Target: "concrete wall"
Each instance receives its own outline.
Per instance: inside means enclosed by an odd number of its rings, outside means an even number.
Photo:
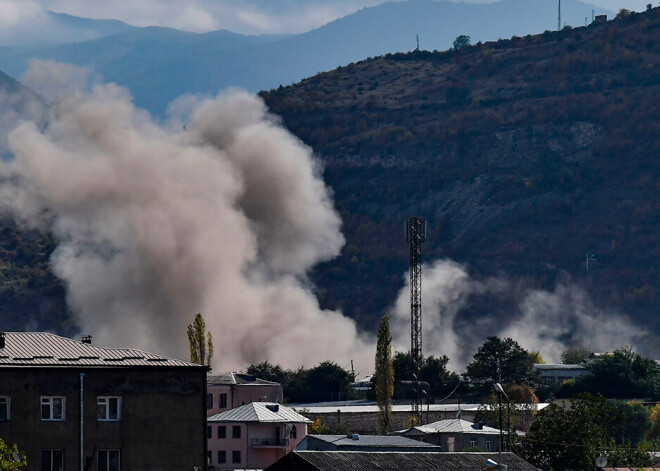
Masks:
[[[320,419],[324,425],[334,428],[339,428],[347,433],[355,433],[369,435],[378,434],[378,413],[374,412],[348,413],[346,412],[338,414],[337,412],[327,413],[315,413],[305,412],[305,416],[312,420]],[[391,430],[393,431],[406,429],[410,427],[410,412],[393,412],[391,420]],[[427,412],[423,410],[422,419],[424,424],[446,419],[456,419],[456,411],[429,411],[427,420]],[[474,420],[474,413],[463,411],[461,415],[462,419],[470,421]]]
[[[91,469],[97,469],[97,456],[93,450],[120,449],[121,469],[134,471],[169,470],[192,470],[194,466],[206,467],[205,430],[206,423],[205,394],[206,376],[203,368],[178,369],[162,367],[138,369],[0,368],[0,395],[11,396],[11,420],[0,422],[0,437],[10,443],[15,443],[27,455],[28,471],[41,471],[41,449],[64,449],[64,470],[80,470],[80,372],[84,372],[83,417],[84,456],[93,458]],[[65,420],[49,422],[41,420],[40,396],[65,396]],[[120,396],[122,409],[120,421],[107,422],[99,421],[97,415],[97,396]]]

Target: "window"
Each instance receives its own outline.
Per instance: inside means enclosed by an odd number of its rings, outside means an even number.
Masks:
[[[470,448],[476,448],[476,439],[470,439],[469,444],[470,442]]]
[[[212,462],[212,451],[207,451],[207,463],[210,465]]]
[[[207,410],[213,409],[213,394],[207,394],[206,397],[206,406]]]
[[[232,463],[236,464],[241,462],[241,451],[239,450],[234,450],[236,451],[232,451]]]
[[[207,426],[207,439],[213,438],[212,437],[212,428],[211,426]]]
[[[5,421],[10,419],[10,397],[8,396],[0,396],[0,421]]]
[[[241,427],[239,426],[233,426],[232,429],[232,438],[237,439],[237,438],[241,438]]]
[[[220,393],[219,396],[219,407],[220,409],[224,409],[227,408],[227,393]]]
[[[226,437],[226,426],[218,426],[217,431],[217,438],[220,439],[225,439]]]
[[[292,425],[291,431],[290,438],[297,439],[297,429],[295,425]]]
[[[99,396],[97,399],[97,417],[99,421],[118,421],[121,417],[121,397],[107,396]]]
[[[222,450],[217,452],[217,456],[218,464],[221,464],[226,463],[226,451]]]
[[[98,471],[120,471],[120,450],[98,450]]]
[[[57,396],[41,396],[41,421],[61,421],[65,420],[65,397]]]
[[[63,471],[64,467],[64,461],[63,456],[65,451],[61,449],[47,449],[42,451],[41,456],[41,471]]]
[[[487,440],[486,443],[486,451],[491,451],[491,440]]]

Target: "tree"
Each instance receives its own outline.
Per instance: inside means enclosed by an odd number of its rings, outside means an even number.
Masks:
[[[460,382],[460,378],[456,373],[448,371],[447,366],[449,359],[446,355],[439,357],[430,356],[422,359],[422,364],[420,370],[420,380],[429,383],[430,390],[429,394],[433,396],[443,396],[451,392]],[[395,384],[399,381],[408,380],[412,380],[412,360],[409,352],[396,352],[393,358],[394,380]]]
[[[379,425],[380,433],[386,433],[389,431],[392,408],[392,398],[394,391],[394,373],[392,361],[391,344],[392,339],[389,324],[389,316],[383,314],[377,336],[377,342],[375,360],[375,390],[377,402],[379,409]]]
[[[453,42],[453,50],[458,51],[470,45],[471,44],[471,40],[470,36],[466,35],[459,35]]]
[[[26,456],[20,452],[16,444],[9,446],[0,437],[0,471],[20,471],[20,468],[27,465]]]
[[[511,383],[524,384],[534,387],[538,381],[538,374],[527,351],[511,338],[501,339],[495,336],[491,336],[480,346],[475,354],[471,363],[467,365],[466,371],[463,375],[467,383],[478,393],[482,394],[490,392],[494,384],[498,382],[505,384]]]
[[[545,362],[540,352],[538,351],[532,351],[528,352],[528,355],[533,364],[545,364]]]
[[[279,365],[270,364],[267,360],[257,365],[250,365],[245,372],[248,374],[264,380],[276,382],[280,384],[285,388],[291,380],[293,375],[293,371],[284,369]]]
[[[529,432],[522,440],[517,453],[537,467],[548,471],[572,469],[593,469],[596,457],[604,453],[608,458],[608,464],[619,465],[625,462],[626,466],[648,466],[651,462],[651,456],[642,449],[636,450],[615,441],[614,437],[623,426],[625,419],[621,410],[615,404],[601,396],[583,394],[573,398],[571,405],[565,408],[554,402],[539,412]]]
[[[654,439],[660,439],[660,404],[656,404],[651,410],[650,416],[652,423],[652,429],[650,433],[650,437]]]
[[[191,362],[211,367],[213,353],[213,347],[212,334],[209,332],[205,332],[206,327],[204,319],[201,313],[197,313],[192,324],[188,325],[187,333],[189,341]]]
[[[297,402],[331,400],[336,400],[348,397],[351,391],[351,384],[354,380],[354,375],[333,362],[325,361],[313,368],[309,369],[300,368],[293,374],[293,378],[289,385],[287,394],[290,401]]]
[[[537,411],[538,398],[530,386],[525,385],[509,384],[504,386],[505,393],[509,398],[511,405],[511,430],[513,435],[516,430],[529,431],[535,415]],[[499,428],[499,404],[497,394],[493,392],[482,398],[482,403],[475,415],[475,423],[480,421],[489,426]],[[503,400],[504,414],[507,414],[506,405]],[[507,420],[505,415],[504,420]]]
[[[582,392],[600,393],[607,397],[616,398],[645,397],[657,397],[660,393],[660,368],[654,360],[640,355],[626,347],[615,350],[612,354],[602,356],[592,362],[589,366],[590,374],[581,376],[575,380],[574,387],[575,391]]]
[[[580,346],[569,348],[563,352],[561,356],[561,360],[563,364],[574,364],[583,365],[589,362],[591,356],[591,352],[587,348]]]

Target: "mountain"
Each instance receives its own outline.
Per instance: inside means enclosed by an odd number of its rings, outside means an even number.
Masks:
[[[18,18],[13,24],[5,25],[0,33],[0,45],[7,47],[48,47],[62,44],[92,40],[101,37],[125,33],[134,29],[134,27],[117,20],[99,20],[83,18],[47,11],[38,10],[31,12],[30,18]],[[32,9],[26,8],[27,12]]]
[[[493,42],[442,53],[419,51],[389,55],[341,67],[284,88],[261,93],[272,111],[282,116],[286,126],[315,150],[324,163],[324,177],[333,190],[347,240],[342,256],[317,268],[314,276],[324,307],[341,308],[362,325],[376,328],[380,314],[390,307],[403,285],[402,275],[408,264],[408,251],[402,224],[411,214],[428,218],[429,230],[423,253],[426,262],[446,257],[464,264],[476,280],[507,279],[514,288],[503,299],[490,293],[466,308],[462,323],[496,322],[514,314],[522,294],[534,289],[554,290],[558,282],[582,286],[599,309],[624,312],[650,332],[660,333],[660,271],[659,197],[660,109],[660,8],[602,24]],[[589,253],[595,257],[587,271]]]
[[[124,33],[76,43],[42,48],[0,48],[0,69],[16,77],[22,76],[31,58],[52,59],[92,68],[106,79],[127,87],[134,95],[136,103],[153,113],[162,115],[171,101],[184,93],[216,94],[220,89],[230,86],[242,87],[254,92],[296,82],[319,72],[369,57],[391,52],[410,51],[416,47],[416,35],[420,36],[420,46],[425,49],[448,49],[458,35],[469,34],[474,42],[539,32],[556,28],[556,13],[554,3],[546,0],[504,0],[491,4],[474,4],[427,0],[414,0],[401,2],[391,2],[362,10],[307,33],[283,38],[279,36],[251,37],[223,31],[204,34],[187,33],[171,29],[155,27],[132,29]],[[585,18],[591,18],[593,6],[574,0],[565,0],[562,5],[566,22],[576,25],[584,24]],[[608,12],[595,8],[597,14]]]

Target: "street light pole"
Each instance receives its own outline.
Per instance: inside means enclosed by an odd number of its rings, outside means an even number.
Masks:
[[[511,408],[510,399],[504,390],[500,383],[495,383],[495,389],[498,394],[499,411],[500,431],[500,441],[501,439],[500,447],[502,444],[502,411],[501,398],[503,394],[507,401],[507,451],[511,451]]]

